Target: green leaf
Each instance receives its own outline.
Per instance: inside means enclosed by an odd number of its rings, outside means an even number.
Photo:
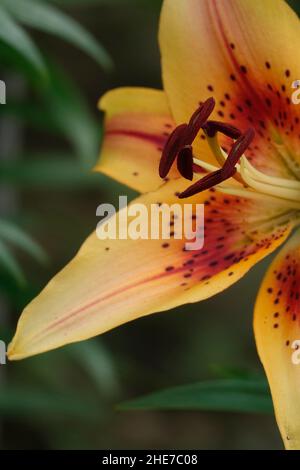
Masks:
[[[47,257],[46,253],[42,249],[34,240],[19,227],[4,219],[0,219],[0,237],[22,249],[29,254],[39,262],[44,263],[47,261]]]
[[[209,368],[214,378],[219,379],[257,379],[257,374],[249,370],[242,367],[233,366],[222,364],[220,364],[212,363]]]
[[[112,69],[112,62],[110,57],[103,47],[93,38],[93,36],[74,20],[55,7],[45,3],[40,0],[1,0],[0,4],[6,7],[8,10],[17,20],[26,25],[60,37],[68,41],[77,46],[96,60],[102,66],[107,69]]]
[[[0,56],[1,68],[8,76],[12,72],[23,77],[26,82],[35,88],[40,88],[42,84],[47,84],[48,77],[46,69],[44,63],[45,72],[41,73],[40,69],[39,69],[20,52],[13,47],[8,44],[0,39]],[[5,106],[0,107],[2,113],[7,104],[11,102],[11,95],[10,98]]]
[[[197,383],[175,387],[153,393],[124,403],[118,406],[118,409],[125,410],[200,410],[221,411],[240,412],[263,413],[272,413],[273,408],[267,382],[260,380],[224,379]]]
[[[13,255],[5,243],[3,243],[0,239],[0,266],[4,267],[15,279],[18,283],[18,284],[23,285],[25,284],[25,279],[22,271],[18,263]]]
[[[23,29],[22,27],[18,25],[12,17],[5,9],[0,6],[0,39],[14,49],[24,57],[28,61],[39,71],[41,75],[46,76],[47,74],[44,63],[39,51],[34,44],[28,35]]]
[[[18,417],[26,415],[30,417],[40,414],[46,414],[49,416],[56,414],[59,416],[64,415],[68,415],[76,417],[87,417],[91,419],[99,416],[99,406],[88,399],[82,401],[82,397],[75,397],[73,393],[66,394],[48,393],[41,390],[8,386],[1,389],[0,394],[0,409],[1,415],[13,415]]]

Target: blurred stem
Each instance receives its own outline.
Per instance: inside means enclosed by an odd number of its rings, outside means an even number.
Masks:
[[[22,126],[16,118],[10,116],[1,119],[0,126],[0,160],[4,162],[10,161],[15,158],[16,155],[20,155],[23,145],[23,131]],[[0,188],[0,216],[11,216],[11,214],[16,212],[19,204],[19,198],[15,189],[10,186],[2,185]],[[6,84],[7,94],[7,100],[24,97],[25,92],[25,87],[23,79],[14,75],[8,75],[3,78]],[[0,322],[2,332],[7,327],[9,327],[9,305],[7,299],[0,294]],[[3,387],[5,383],[5,365],[0,368],[0,387]],[[0,420],[0,448],[3,448],[2,441],[2,436],[3,432],[2,425],[3,424]]]

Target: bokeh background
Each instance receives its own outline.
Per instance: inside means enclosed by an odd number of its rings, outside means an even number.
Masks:
[[[38,10],[33,0],[0,0],[0,78],[7,84],[7,104],[0,107],[0,338],[8,342],[11,338],[18,318],[24,306],[34,297],[53,275],[71,259],[86,236],[94,229],[96,222],[95,209],[102,202],[116,202],[119,194],[135,197],[133,192],[101,175],[90,174],[90,169],[97,158],[102,135],[102,117],[96,107],[97,100],[106,90],[119,86],[138,86],[161,87],[160,65],[157,32],[161,0],[64,0],[36,2],[55,7],[56,16],[49,18],[49,10]],[[0,366],[0,448],[5,449],[137,449],[188,448],[209,449],[282,449],[263,375],[255,347],[252,329],[252,311],[257,289],[270,258],[253,270],[232,288],[210,300],[141,319],[94,339],[29,359]],[[165,410],[160,398],[152,399],[152,406],[119,406],[124,402],[152,392],[195,382],[204,384],[194,391],[192,409]],[[245,394],[241,383],[260,383],[253,395]],[[14,44],[15,27],[30,41]],[[94,39],[73,25],[70,19],[76,20]],[[225,400],[223,388],[225,381],[231,391]],[[300,12],[300,0],[294,0],[291,4]]]

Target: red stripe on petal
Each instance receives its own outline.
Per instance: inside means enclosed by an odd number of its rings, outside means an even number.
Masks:
[[[148,142],[152,143],[156,146],[163,147],[165,144],[167,140],[167,136],[163,135],[158,135],[150,134],[145,132],[128,130],[122,129],[107,129],[106,134],[108,136],[114,136],[112,135],[120,136],[124,136],[131,137],[144,140]]]

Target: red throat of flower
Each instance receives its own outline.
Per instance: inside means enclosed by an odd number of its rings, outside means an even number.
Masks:
[[[215,106],[215,99],[209,98],[196,110],[190,119],[188,124],[182,124],[175,128],[169,137],[164,147],[159,167],[159,174],[161,178],[165,178],[169,172],[176,159],[177,159],[177,168],[181,176],[189,180],[193,180],[193,152],[192,145],[201,128],[209,138],[214,138],[218,132],[219,132],[230,138],[235,140],[226,160],[221,168],[207,175],[188,188],[183,192],[179,194],[179,198],[187,198],[215,186],[232,177],[236,172],[236,166],[239,160],[252,141],[255,135],[254,129],[250,128],[244,133],[232,125],[223,122],[208,120]]]

